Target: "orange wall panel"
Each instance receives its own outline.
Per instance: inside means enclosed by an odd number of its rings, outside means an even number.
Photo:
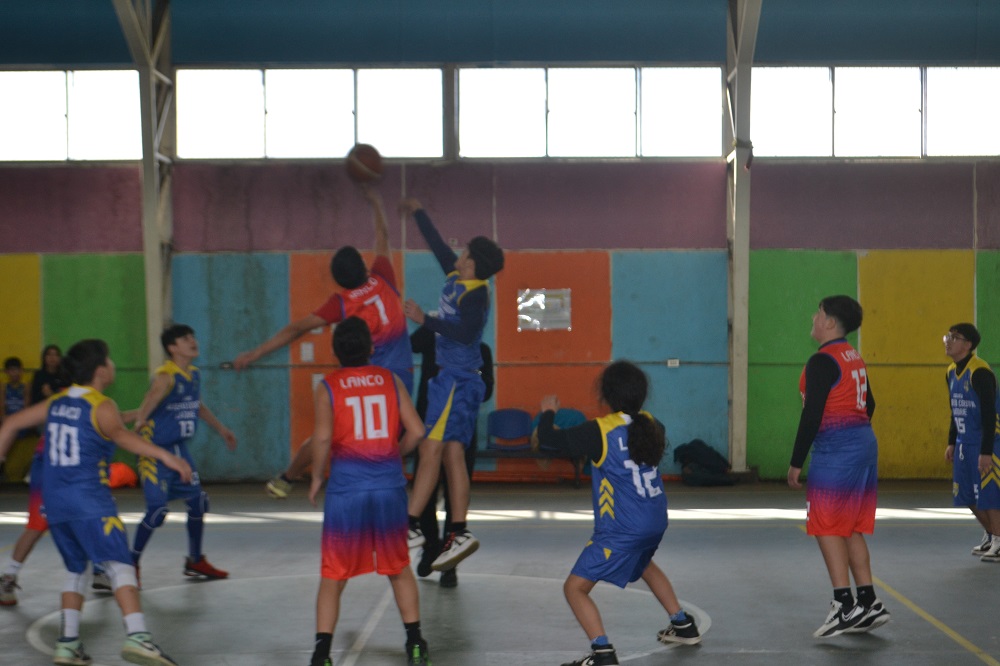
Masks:
[[[611,352],[611,313],[610,258],[607,252],[509,252],[506,257],[505,269],[496,277],[497,357],[501,364],[522,363],[569,363],[608,362]],[[571,289],[572,331],[517,331],[517,292],[527,289]]]
[[[496,380],[497,409],[513,407],[524,409],[533,415],[537,414],[542,396],[556,393],[563,407],[580,409],[589,419],[603,414],[596,389],[596,381],[605,366],[601,363],[592,365],[501,366],[498,370]]]

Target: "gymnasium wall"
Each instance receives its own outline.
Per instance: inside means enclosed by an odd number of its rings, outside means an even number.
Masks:
[[[514,406],[535,410],[542,394],[558,392],[564,404],[598,414],[592,382],[607,361],[625,356],[641,363],[653,380],[650,410],[664,421],[675,446],[698,436],[724,452],[728,436],[725,201],[725,164],[709,162],[519,163],[390,167],[380,187],[390,212],[403,193],[421,199],[446,238],[458,244],[477,234],[493,235],[508,252],[507,268],[494,280],[494,309],[486,336],[498,362],[496,394],[487,408]],[[807,333],[818,299],[832,293],[857,294],[866,310],[866,322],[855,339],[869,364],[885,478],[947,477],[942,455],[948,416],[941,335],[956,321],[977,321],[985,336],[980,355],[1000,366],[1000,309],[994,295],[1000,283],[1000,161],[869,163],[757,161],[753,167],[748,462],[769,478],[784,478],[801,404],[797,388],[802,365],[815,348]],[[310,386],[331,360],[328,331],[315,332],[243,373],[218,370],[218,365],[318,306],[333,289],[326,266],[332,249],[347,243],[370,249],[373,231],[365,202],[344,179],[338,165],[181,163],[174,170],[175,253],[172,273],[175,318],[195,326],[201,342],[205,401],[242,439],[234,454],[206,427],[197,436],[196,455],[206,479],[265,478],[285,464],[291,448],[309,433]],[[94,336],[108,338],[120,373],[113,395],[124,408],[137,405],[146,385],[145,331],[138,170],[130,167],[0,168],[0,278],[10,287],[0,314],[0,355],[18,354],[33,367],[43,344]],[[389,213],[397,273],[407,296],[433,309],[443,275],[414,228]],[[527,287],[572,289],[573,331],[518,333],[514,322],[516,292]],[[480,461],[480,478],[552,478],[571,474],[569,465]],[[668,454],[662,471],[678,472]]]

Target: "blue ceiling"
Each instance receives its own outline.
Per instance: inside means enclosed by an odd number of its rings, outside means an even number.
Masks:
[[[426,64],[451,62],[464,64],[559,63],[721,63],[725,61],[727,0],[172,0],[172,59],[177,66],[210,65]],[[1000,64],[1000,0],[764,0],[754,61],[761,63]],[[129,66],[132,62],[110,0],[8,0],[0,4],[0,68]]]

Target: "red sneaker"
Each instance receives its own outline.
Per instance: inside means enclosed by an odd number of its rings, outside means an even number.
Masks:
[[[203,554],[198,560],[192,560],[189,556],[185,560],[184,575],[193,577],[196,576],[203,576],[210,579],[223,579],[228,577],[228,572],[216,568],[208,562]]]

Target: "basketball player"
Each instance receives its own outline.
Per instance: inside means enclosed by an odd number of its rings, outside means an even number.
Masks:
[[[315,505],[329,459],[329,479],[326,490],[322,547],[322,574],[317,600],[317,634],[311,666],[331,666],[330,652],[340,606],[340,598],[349,578],[376,571],[389,578],[407,635],[405,647],[409,664],[429,664],[427,645],[420,632],[418,591],[407,548],[406,489],[401,456],[414,448],[424,429],[402,381],[387,369],[368,364],[373,344],[366,323],[358,317],[348,317],[337,326],[333,335],[333,349],[342,367],[328,374],[317,386],[314,397],[315,421],[311,447],[313,462],[310,500]],[[400,425],[406,433],[400,442]]]
[[[400,209],[413,216],[421,233],[437,259],[446,276],[439,303],[437,316],[427,316],[413,300],[407,300],[403,307],[406,317],[436,333],[436,361],[440,372],[428,383],[427,436],[419,445],[420,463],[417,468],[409,506],[409,545],[413,549],[426,542],[418,520],[438,482],[442,460],[447,478],[453,518],[452,528],[439,556],[432,562],[432,570],[447,571],[478,549],[479,541],[468,531],[466,519],[469,500],[470,484],[465,461],[465,450],[471,441],[479,409],[486,390],[479,371],[483,362],[480,346],[490,307],[488,279],[504,267],[504,253],[495,242],[482,236],[474,237],[460,257],[443,240],[418,200],[408,199],[401,202]]]
[[[1000,407],[996,378],[989,365],[974,353],[981,339],[976,327],[969,323],[960,323],[951,327],[944,340],[946,354],[953,360],[946,372],[952,417],[950,421],[949,440],[945,455],[947,461],[953,463],[953,493],[955,506],[967,506],[984,528],[983,541],[971,551],[984,562],[1000,562],[1000,514],[1000,487],[997,480],[998,466],[995,456],[995,444],[1000,434],[998,426],[998,411]]]
[[[262,357],[291,343],[312,329],[339,322],[350,316],[360,316],[369,326],[375,346],[372,363],[390,370],[402,379],[409,392],[413,388],[412,353],[400,295],[391,261],[387,226],[381,197],[372,187],[362,186],[362,191],[373,211],[375,234],[375,259],[369,271],[357,249],[350,246],[341,247],[332,258],[330,269],[334,282],[344,290],[335,294],[311,314],[288,324],[268,340],[251,350],[241,353],[234,359],[233,368],[242,370]],[[273,498],[286,498],[291,490],[293,482],[308,470],[311,460],[307,439],[300,447],[287,468],[266,484],[266,490]]]
[[[177,473],[180,479],[190,482],[192,470],[186,461],[163,448],[157,447],[126,429],[116,403],[102,393],[115,379],[115,365],[103,340],[81,340],[68,350],[63,361],[73,385],[50,400],[30,407],[7,419],[0,428],[0,451],[6,451],[18,429],[46,424],[47,454],[44,459],[43,500],[51,534],[65,564],[67,575],[62,594],[61,635],[56,645],[54,663],[69,666],[80,666],[92,663],[79,637],[80,619],[84,599],[82,575],[89,561],[101,563],[111,580],[116,600],[121,610],[127,636],[120,655],[127,661],[148,665],[177,666],[153,641],[146,627],[126,533],[108,486],[107,467],[115,445],[136,454],[155,458]]]
[[[807,490],[807,533],[816,537],[833,586],[833,600],[826,621],[812,634],[818,638],[827,638],[847,632],[867,632],[888,622],[891,615],[874,593],[869,553],[864,535],[873,533],[877,496],[878,446],[870,421],[875,408],[864,361],[846,339],[847,334],[859,328],[863,315],[861,305],[848,296],[830,296],[822,300],[812,320],[811,336],[820,344],[819,351],[808,360],[800,379],[803,406],[787,478],[790,488],[801,488],[800,476],[809,448],[813,448]],[[852,573],[857,590],[856,603],[849,582]]]

